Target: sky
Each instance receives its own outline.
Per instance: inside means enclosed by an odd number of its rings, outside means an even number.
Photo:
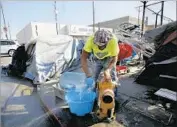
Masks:
[[[10,30],[13,38],[14,37],[15,37],[18,32],[23,28],[30,22],[32,21],[45,22],[55,22],[54,11],[54,2],[52,1],[3,1],[3,8],[6,21],[6,22],[10,24]],[[69,24],[88,25],[92,24],[92,2],[90,1],[57,1],[58,19],[58,23],[65,24]],[[96,1],[95,4],[95,18],[96,22],[99,22],[112,19],[117,18],[124,16],[127,16],[138,17],[138,11],[135,7],[142,5],[143,4],[139,1]],[[176,5],[175,1],[167,1],[169,2],[165,2],[164,13],[164,15],[174,20],[176,20]],[[155,21],[155,15],[153,15],[151,11],[146,10],[146,14],[149,18],[149,24],[153,24]],[[155,10],[156,12],[160,10],[161,6],[159,3],[158,5],[154,5],[148,8]],[[140,15],[142,18],[142,8],[141,11]],[[156,1],[151,1],[148,3],[152,3]],[[160,21],[160,16],[159,18],[159,23]]]

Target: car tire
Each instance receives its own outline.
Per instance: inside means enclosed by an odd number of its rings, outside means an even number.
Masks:
[[[8,51],[8,55],[11,57],[12,57],[15,51],[16,50],[12,49]]]

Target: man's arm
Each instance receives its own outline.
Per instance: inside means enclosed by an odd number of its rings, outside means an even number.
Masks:
[[[81,60],[81,65],[83,70],[87,77],[91,77],[91,73],[90,75],[87,63],[87,59],[89,55],[92,51],[92,46],[91,45],[93,38],[92,36],[88,38],[87,42],[86,42],[82,51]]]
[[[84,50],[82,51],[81,60],[81,64],[82,68],[86,75],[86,77],[91,77],[91,74],[89,72],[87,63],[87,59],[89,55],[89,53]]]
[[[111,56],[109,63],[108,61],[108,65],[105,69],[105,71],[110,70],[114,67],[112,66],[115,66],[117,62],[117,58],[119,58],[117,56],[113,56],[112,58]]]
[[[118,59],[118,55],[119,51],[118,42],[116,37],[115,36],[111,43],[111,47],[110,52],[111,50],[111,56],[109,57],[111,57],[109,61],[108,62],[107,66],[105,68],[104,73],[106,80],[108,80],[112,77],[110,77],[110,72],[114,65],[115,67],[116,64]]]
[[[111,52],[111,57],[109,62],[108,63],[107,68],[106,66],[105,70],[109,70],[112,69],[113,66],[116,65],[118,59],[119,49],[118,43],[118,39],[114,36],[114,40],[113,38],[111,45],[111,50],[110,48]]]

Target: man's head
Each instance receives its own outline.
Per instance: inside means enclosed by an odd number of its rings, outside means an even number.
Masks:
[[[94,36],[94,42],[97,46],[98,44],[98,47],[106,47],[106,46],[111,38],[112,38],[112,36],[111,32],[104,30],[100,30],[96,31],[96,32]]]

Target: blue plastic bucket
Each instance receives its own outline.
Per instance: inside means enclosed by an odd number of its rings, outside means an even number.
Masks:
[[[79,92],[74,91],[70,91],[65,94],[65,98],[69,106],[70,110],[70,112],[77,115],[78,116],[83,116],[91,112],[93,108],[95,97],[96,99],[96,93],[92,91]]]

